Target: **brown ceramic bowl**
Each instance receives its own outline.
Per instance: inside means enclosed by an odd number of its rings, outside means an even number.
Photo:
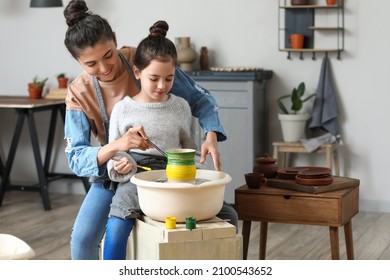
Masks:
[[[318,178],[306,178],[302,177],[299,175],[297,175],[295,179],[295,182],[298,184],[310,186],[319,186],[328,185],[332,183],[333,181],[333,176],[331,175],[326,176],[328,177]]]
[[[296,175],[301,174],[305,174],[310,176],[309,174],[313,175],[315,174],[319,175],[320,174],[326,177],[327,175],[331,174],[331,173],[330,169],[325,167],[309,166],[304,166],[300,167],[289,167],[277,170],[277,177],[280,179],[295,180]]]
[[[245,174],[245,180],[247,187],[253,189],[257,189],[261,187],[261,185],[265,184],[267,182],[267,178],[266,180],[264,173],[261,173],[255,172],[253,173],[249,173]]]
[[[332,173],[328,170],[304,170],[299,172],[298,172],[297,176],[298,175],[302,178],[311,179],[320,178],[329,177],[331,174]]]

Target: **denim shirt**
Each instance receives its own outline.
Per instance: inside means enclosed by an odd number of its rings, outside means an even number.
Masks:
[[[65,124],[64,131],[67,144],[65,150],[69,168],[78,176],[87,177],[95,176],[98,177],[104,177],[106,174],[106,164],[99,167],[97,161],[97,156],[100,146],[91,146],[91,129],[90,124],[83,111],[67,110],[65,117]],[[217,140],[220,142],[228,139],[219,120],[218,113],[218,106],[215,99],[210,92],[199,85],[177,66],[173,87],[171,90],[172,93],[187,100],[191,108],[192,113],[194,117],[198,118],[200,124],[205,134],[209,131],[213,131],[217,133]]]

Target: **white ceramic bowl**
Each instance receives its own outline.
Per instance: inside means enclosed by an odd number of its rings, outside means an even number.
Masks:
[[[155,182],[159,179],[166,180],[166,170],[156,170],[154,171],[149,171],[136,174],[131,178],[131,182],[137,185],[138,194],[140,206],[144,214],[157,221],[165,221],[166,217],[172,216],[176,217],[176,222],[185,222],[186,217],[194,217],[199,221],[211,218],[218,214],[222,207],[223,203],[226,184],[231,181],[230,175],[222,172],[210,170],[197,170],[195,179],[204,179],[209,181],[198,184],[191,182]]]

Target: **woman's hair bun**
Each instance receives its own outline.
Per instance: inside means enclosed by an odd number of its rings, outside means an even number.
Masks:
[[[74,25],[81,20],[85,18],[92,13],[88,12],[88,8],[84,0],[71,0],[66,7],[64,11],[64,16],[66,20],[67,25],[70,27]]]
[[[167,22],[163,21],[157,21],[154,25],[149,28],[150,36],[156,36],[165,37],[169,28]]]

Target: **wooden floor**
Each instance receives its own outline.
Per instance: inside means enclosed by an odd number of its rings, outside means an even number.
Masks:
[[[53,211],[44,211],[41,199],[38,193],[13,191],[6,192],[3,204],[0,208],[0,233],[6,233],[14,235],[27,242],[35,251],[36,255],[34,259],[43,260],[63,260],[70,259],[69,245],[71,228],[78,209],[83,199],[83,195],[50,194]],[[270,223],[268,231],[267,259],[278,260],[297,260],[301,259],[310,260],[325,260],[330,259],[330,253],[329,232],[327,227],[302,225],[278,224]],[[352,219],[355,259],[366,260],[373,260],[377,259],[390,260],[390,213],[377,213],[361,212]],[[258,259],[259,232],[259,222],[253,222],[249,250],[248,259]],[[341,259],[346,259],[344,232],[340,227],[339,234]],[[239,230],[241,231],[241,222]]]

